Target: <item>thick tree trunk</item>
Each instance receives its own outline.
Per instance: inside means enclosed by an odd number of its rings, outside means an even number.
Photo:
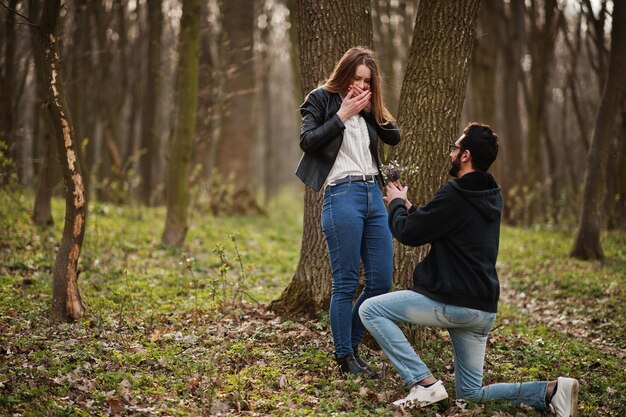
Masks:
[[[432,3],[421,1],[419,7],[401,95],[398,122],[402,132],[402,141],[393,149],[392,156],[404,166],[419,166],[419,172],[405,179],[409,186],[409,200],[418,206],[429,200],[446,179],[449,168],[448,145],[458,139],[462,106],[464,101],[475,28],[479,6],[479,0],[459,2],[452,0],[445,0]],[[411,248],[396,244],[396,251],[394,283],[404,287],[412,285],[412,272],[417,261],[426,254],[426,247]]]
[[[587,160],[587,166],[584,184],[582,210],[577,232],[571,253],[574,257],[584,259],[600,259],[604,257],[600,241],[600,232],[606,217],[602,211],[603,201],[606,195],[606,179],[610,145],[613,138],[613,127],[626,84],[626,41],[626,4],[622,2],[614,2],[611,36],[611,46],[608,72],[602,97],[595,121],[592,141]]]
[[[189,195],[188,175],[189,163],[191,157],[195,126],[198,90],[199,46],[199,32],[201,9],[200,0],[184,0],[179,45],[179,57],[177,73],[176,104],[178,109],[170,155],[166,188],[167,198],[167,214],[162,239],[163,244],[170,246],[182,246],[188,229],[187,218]]]
[[[53,293],[51,318],[56,321],[80,318],[84,314],[85,308],[81,299],[78,287],[78,262],[85,232],[86,208],[83,179],[77,155],[77,146],[70,115],[65,101],[57,41],[55,32],[60,8],[60,0],[47,0],[44,4],[39,30],[40,40],[42,45],[44,69],[47,86],[48,107],[56,133],[56,140],[66,193],[66,203],[65,222],[62,239],[56,257],[53,278]]]
[[[297,17],[299,24],[299,42],[300,64],[303,97],[316,87],[330,74],[336,61],[351,47],[359,45],[372,47],[372,29],[370,0],[354,0],[338,2],[331,0],[316,1],[312,0],[302,0],[297,3]],[[331,274],[325,240],[321,226],[322,194],[306,187],[304,201],[304,228],[299,262],[293,279],[279,299],[271,303],[270,309],[284,316],[302,315],[316,315],[318,311],[328,307],[331,293]]]
[[[142,106],[141,127],[141,155],[139,159],[141,178],[141,198],[144,204],[150,207],[153,203],[154,181],[153,175],[154,163],[157,157],[156,136],[160,134],[161,128],[157,111],[160,98],[161,74],[161,43],[163,20],[163,14],[160,0],[149,0],[146,6],[148,17],[147,77],[144,90]]]

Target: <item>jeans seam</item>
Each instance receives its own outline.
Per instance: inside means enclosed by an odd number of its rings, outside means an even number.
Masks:
[[[335,225],[333,212],[332,207],[333,206],[332,201],[332,190],[329,200],[329,214],[332,231],[332,237],[334,241],[335,246],[339,254],[339,259],[341,256],[341,251],[340,246],[338,243],[337,229]],[[339,325],[336,330],[336,334],[332,336],[337,339],[335,340],[342,341],[342,336],[341,325]],[[333,280],[336,278],[332,274],[332,264],[331,266],[331,279]],[[337,350],[337,346],[335,346],[335,351]],[[333,330],[331,326],[331,334]],[[330,262],[330,255],[329,257],[329,264]],[[336,280],[339,281],[339,278]],[[340,271],[341,274],[341,268]],[[331,285],[332,288],[332,282]]]
[[[379,335],[384,339],[385,343],[390,349],[392,353],[398,361],[408,372],[411,372],[411,369],[398,354],[398,352],[395,347],[395,344],[393,344],[386,338],[386,333],[380,330],[381,328],[374,321],[369,320],[369,322],[376,330]],[[423,376],[418,376],[414,377],[406,383],[406,387],[411,387],[419,381],[432,374],[429,370],[428,373]],[[393,326],[399,327],[394,320],[384,317],[380,314],[376,314],[380,319],[389,320]],[[412,349],[414,348],[407,339],[407,342]],[[419,355],[413,351],[413,352],[419,359]],[[428,369],[427,365],[424,362],[424,366]],[[406,340],[406,337],[402,331],[405,338]]]

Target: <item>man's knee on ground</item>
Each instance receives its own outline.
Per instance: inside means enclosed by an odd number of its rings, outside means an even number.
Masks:
[[[483,398],[482,386],[477,388],[466,388],[462,391],[461,392],[457,391],[456,394],[456,398],[459,399],[464,399],[468,400],[469,399],[481,402]]]

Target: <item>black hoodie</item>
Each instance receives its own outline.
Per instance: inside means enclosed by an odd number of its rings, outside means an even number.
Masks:
[[[438,190],[430,202],[419,208],[412,207],[407,212],[403,199],[394,199],[389,205],[389,224],[393,235],[400,243],[410,246],[419,246],[427,243],[431,243],[431,249],[425,259],[416,266],[413,275],[414,290],[434,300],[448,304],[467,307],[489,312],[496,312],[499,295],[499,282],[496,270],[496,262],[498,253],[501,215],[503,203],[500,187],[489,173],[475,171],[448,182]]]

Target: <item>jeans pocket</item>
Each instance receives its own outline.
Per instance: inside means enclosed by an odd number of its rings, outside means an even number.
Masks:
[[[435,308],[435,313],[437,320],[446,325],[451,325],[455,327],[465,327],[478,319],[479,313],[472,309],[464,307],[443,304]]]
[[[330,197],[336,197],[344,195],[344,194],[348,193],[349,190],[352,183],[348,182],[349,183],[345,183],[333,186],[329,186],[329,193]]]
[[[487,336],[493,327],[494,324],[497,316],[495,313],[485,313],[484,323],[485,323],[482,333],[483,336]]]

